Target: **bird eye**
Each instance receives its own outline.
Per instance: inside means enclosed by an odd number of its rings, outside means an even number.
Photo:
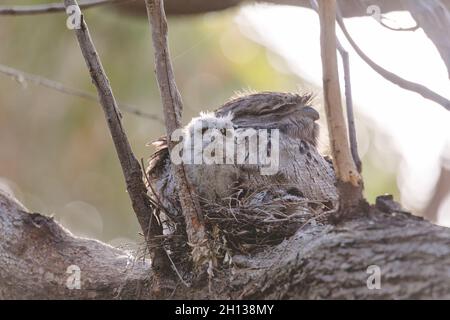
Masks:
[[[226,135],[226,130],[227,129],[224,128],[220,129],[220,132],[223,134],[221,135]]]

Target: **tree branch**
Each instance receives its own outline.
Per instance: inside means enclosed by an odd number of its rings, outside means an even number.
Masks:
[[[210,287],[205,283],[194,288],[180,286],[163,296],[177,299],[237,299],[241,298],[266,299],[450,299],[450,284],[448,280],[450,267],[450,229],[436,226],[422,219],[399,212],[383,212],[372,207],[370,210],[336,226],[313,223],[298,231],[293,237],[274,247],[268,247],[258,253],[233,257],[233,276],[225,272],[217,274]],[[29,212],[15,200],[0,192],[0,299],[150,299],[156,297],[151,294],[154,278],[149,263],[98,241],[74,237],[51,218]],[[367,284],[369,276],[367,267],[376,265],[380,268],[380,290],[369,290]],[[66,273],[71,265],[78,266],[80,271],[80,289],[68,289],[67,284],[71,273]]]
[[[168,36],[168,28],[162,0],[146,0],[147,10],[152,34],[152,38],[154,50],[155,70],[163,107],[166,129],[166,133],[168,138],[169,150],[173,149],[173,143],[170,138],[175,130],[181,127],[181,116],[183,107],[180,93],[177,88],[167,42]],[[194,187],[189,182],[183,164],[177,165],[173,164],[172,166],[178,186],[178,193],[185,220],[188,240],[193,247],[192,255],[195,264],[204,262],[205,246],[207,246],[205,230],[202,213]]]
[[[337,47],[342,59],[343,63],[344,71],[345,93],[346,108],[348,129],[351,154],[359,174],[362,172],[362,162],[359,156],[358,149],[355,123],[354,116],[354,111],[353,104],[351,83],[350,62],[348,53],[340,43],[337,39]]]
[[[24,82],[29,82],[35,85],[44,87],[69,95],[92,101],[100,102],[98,96],[89,92],[67,86],[61,83],[41,76],[28,73],[22,71],[5,65],[0,64],[0,73],[4,74],[13,78],[17,80],[19,83],[24,84]],[[163,120],[159,116],[141,111],[140,109],[134,106],[120,102],[118,102],[118,106],[124,111],[128,113],[133,114],[137,116],[163,123]]]
[[[358,173],[362,173],[362,163],[359,156],[356,135],[356,131],[354,118],[353,103],[351,84],[350,66],[349,55],[336,36],[336,42],[337,48],[341,56],[344,68],[345,93],[346,107],[347,118],[349,139],[350,147],[351,154],[358,171]],[[316,0],[310,0],[311,7],[318,13],[318,5]]]
[[[157,236],[162,235],[162,231],[161,227],[155,220],[153,214],[153,208],[147,195],[147,191],[143,179],[143,172],[141,167],[134,155],[127,137],[122,127],[121,116],[109,82],[91,38],[87,25],[82,15],[80,28],[75,30],[79,45],[94,84],[98,92],[100,102],[104,112],[126,182],[127,190],[132,203],[133,208],[144,234],[150,250],[152,260],[152,264],[155,272],[167,272],[170,268],[167,256]],[[66,7],[77,4],[75,0],[65,0],[64,2]]]
[[[321,30],[320,38],[321,42],[322,69],[323,71],[323,84],[325,108],[327,119],[331,149],[333,158],[333,163],[338,183],[338,189],[340,198],[341,212],[344,212],[349,209],[358,205],[362,197],[362,181],[351,155],[348,140],[346,127],[341,102],[341,97],[337,62],[335,25],[336,9],[336,4],[335,0],[319,0],[319,14]]]
[[[148,289],[152,284],[152,271],[147,260],[138,259],[123,251],[119,250],[95,240],[79,238],[72,235],[51,218],[43,216],[37,213],[31,213],[14,199],[0,191],[0,299],[132,299],[139,298],[146,299],[150,298]],[[70,281],[71,274],[69,266],[75,266],[79,268],[80,287],[68,287],[67,284],[77,285]]]

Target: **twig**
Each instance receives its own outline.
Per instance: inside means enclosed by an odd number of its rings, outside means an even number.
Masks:
[[[103,109],[122,169],[125,179],[128,193],[132,203],[133,208],[144,234],[152,256],[152,264],[156,275],[167,270],[168,266],[168,261],[161,244],[156,236],[162,234],[161,226],[156,223],[150,224],[151,219],[153,215],[151,204],[148,199],[147,192],[143,179],[143,173],[140,165],[133,153],[125,132],[122,127],[121,116],[108,79],[106,75],[92,40],[86,23],[82,15],[80,28],[75,30],[79,45],[93,82],[97,89],[101,105]],[[65,0],[64,3],[66,7],[77,4],[75,0]]]
[[[50,13],[59,12],[64,12],[66,9],[64,3],[50,3],[48,4],[43,4],[23,6],[0,6],[0,15],[29,15]],[[136,1],[134,0],[87,0],[83,1],[80,1],[79,7],[84,9],[102,5],[114,4],[115,3],[127,1]]]
[[[189,288],[190,286],[183,278],[180,273],[175,264],[171,258],[168,252],[166,251],[165,251],[168,258],[175,272],[182,283],[185,287]]]
[[[155,70],[163,107],[167,138],[170,151],[173,147],[173,143],[170,138],[173,132],[181,126],[182,103],[180,94],[177,88],[175,80],[167,41],[168,37],[168,30],[166,17],[162,0],[146,0],[146,4],[152,35],[155,63]],[[173,169],[177,183],[178,189],[178,193],[185,220],[188,240],[193,249],[192,256],[195,265],[204,261],[205,245],[207,245],[206,236],[203,218],[200,206],[193,187],[189,182],[183,164],[179,165],[173,164]]]
[[[337,21],[341,29],[348,41],[356,52],[361,58],[364,61],[375,71],[387,80],[399,86],[404,89],[415,92],[419,94],[425,98],[435,102],[439,104],[446,109],[450,111],[450,100],[447,99],[424,86],[420,84],[412,82],[402,78],[378,65],[365,54],[359,47],[352,38],[349,33],[346,27],[342,17],[338,11],[337,17]]]
[[[5,65],[0,64],[0,73],[4,74],[11,77],[15,79],[20,83],[23,83],[25,81],[29,82],[35,85],[41,86],[69,95],[78,97],[84,99],[99,102],[98,96],[92,93],[88,92],[78,89],[67,86],[61,83],[41,76],[28,73],[22,71]],[[159,116],[147,113],[140,110],[136,107],[129,104],[118,102],[119,107],[124,111],[135,115],[157,121],[163,124],[163,120]]]

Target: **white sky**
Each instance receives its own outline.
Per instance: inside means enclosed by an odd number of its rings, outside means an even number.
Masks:
[[[356,112],[372,120],[389,138],[378,139],[374,141],[378,148],[393,147],[380,157],[386,162],[391,158],[388,153],[394,150],[400,153],[403,159],[396,169],[403,204],[408,208],[420,208],[426,205],[439,173],[439,160],[444,148],[450,149],[450,113],[435,103],[427,100],[417,94],[404,90],[385,80],[364,63],[351,48],[340,33],[340,40],[350,54],[353,96]],[[251,5],[243,8],[237,16],[237,22],[245,34],[266,46],[285,59],[289,66],[290,70],[315,85],[322,87],[318,16],[313,10],[285,6]],[[408,80],[420,83],[450,99],[450,84],[445,66],[433,45],[420,28],[413,32],[397,32],[386,29],[371,17],[346,19],[347,28],[355,41],[370,58],[385,68]],[[411,27],[415,24],[409,13],[389,13],[390,21],[385,21],[393,26]],[[446,219],[442,219],[440,223],[450,226],[449,216],[446,211]],[[440,216],[447,210],[449,205],[441,206]]]

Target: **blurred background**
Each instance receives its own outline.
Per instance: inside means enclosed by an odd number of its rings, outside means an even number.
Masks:
[[[14,194],[31,211],[51,215],[75,234],[98,239],[116,246],[131,246],[142,241],[139,227],[130,205],[121,171],[101,108],[96,102],[69,95],[31,83],[20,77],[8,76],[0,73],[0,188]],[[177,83],[184,100],[184,124],[202,110],[214,110],[236,92],[249,89],[259,91],[312,91],[316,93],[316,107],[322,114],[321,150],[328,153],[325,116],[322,109],[321,72],[318,17],[312,10],[295,7],[260,5],[248,5],[217,12],[185,17],[169,17],[170,45]],[[362,159],[366,198],[372,203],[377,195],[391,193],[406,209],[450,227],[450,198],[448,194],[450,179],[450,112],[414,93],[407,92],[386,81],[367,66],[349,49],[359,148]],[[153,71],[153,56],[149,26],[146,19],[124,14],[118,8],[98,7],[83,12],[118,101],[162,119],[160,99]],[[95,93],[73,32],[66,28],[66,17],[63,13],[32,16],[0,16],[0,64],[44,77],[87,92]],[[450,99],[449,81],[444,64],[432,44],[420,29],[413,32],[395,32],[382,27],[375,20],[366,17],[347,19],[347,25],[354,38],[369,56],[389,70],[423,84]],[[165,132],[160,120],[124,112],[124,124],[136,156],[146,161],[154,150],[145,145]],[[393,12],[388,16],[394,24],[406,27],[415,24],[407,13]],[[17,0],[0,0],[0,5],[43,4],[49,1]]]

